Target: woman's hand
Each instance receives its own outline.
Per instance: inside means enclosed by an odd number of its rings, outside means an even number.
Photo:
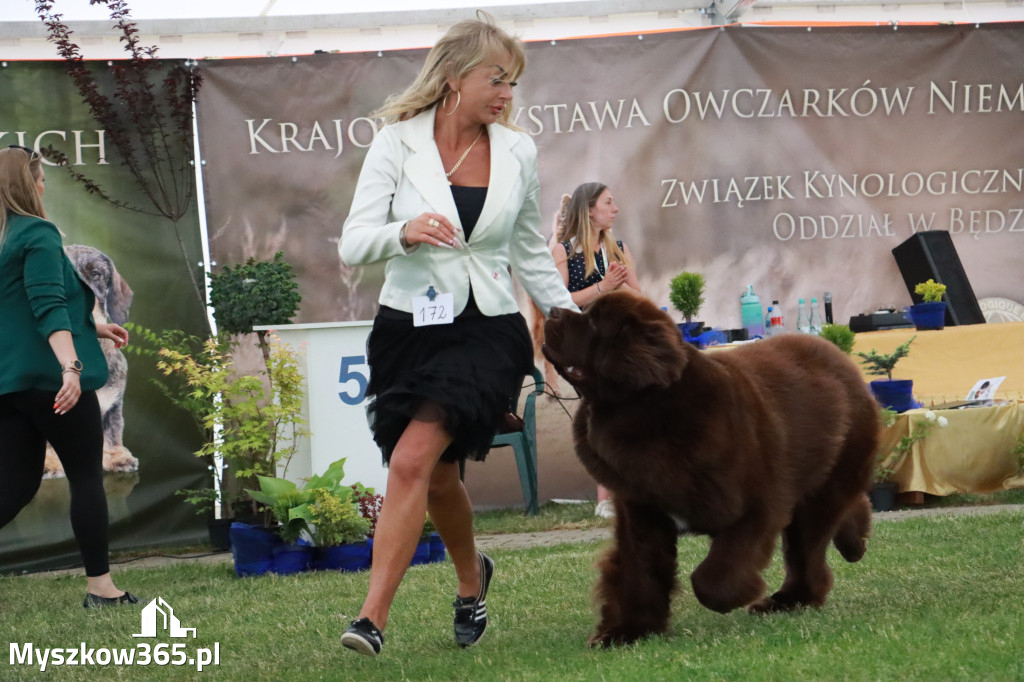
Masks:
[[[63,383],[55,398],[54,410],[56,414],[61,415],[65,414],[76,405],[82,393],[80,385],[80,377],[78,373],[74,371],[64,371],[62,375]]]
[[[626,266],[618,262],[612,262],[607,269],[605,277],[601,281],[601,292],[618,290],[626,281],[628,274],[628,270]]]
[[[411,245],[417,243],[422,243],[438,247],[459,249],[463,248],[456,235],[462,230],[455,227],[447,218],[440,214],[424,213],[407,223],[403,228],[403,238],[406,245]]]
[[[104,339],[108,339],[114,341],[116,348],[121,348],[128,344],[129,338],[129,332],[119,325],[112,323],[102,323],[97,325],[97,333],[99,338]]]

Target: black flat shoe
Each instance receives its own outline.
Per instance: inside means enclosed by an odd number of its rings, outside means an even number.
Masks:
[[[87,592],[82,606],[87,609],[92,608],[99,608],[107,606],[113,606],[125,604],[135,604],[139,603],[138,597],[126,591],[124,594],[118,597],[110,598],[102,597]]]
[[[344,647],[350,649],[367,656],[374,657],[379,654],[382,648],[384,637],[380,630],[367,618],[361,618],[352,622],[341,637],[341,642]]]
[[[478,559],[480,568],[481,584],[477,595],[469,597],[457,597],[453,604],[455,610],[454,623],[455,638],[458,645],[463,648],[476,644],[483,635],[487,626],[486,595],[494,570],[494,561],[488,556],[482,552],[478,552]]]

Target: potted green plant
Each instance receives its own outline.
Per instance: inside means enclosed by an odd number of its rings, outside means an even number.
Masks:
[[[947,303],[943,299],[947,286],[936,282],[931,278],[915,286],[915,294],[921,297],[922,301],[914,304],[907,309],[907,313],[918,330],[938,330],[944,328]]]
[[[233,523],[231,529],[232,548],[235,555],[235,568],[238,575],[250,575],[270,571],[281,574],[292,574],[308,569],[312,556],[312,546],[308,543],[299,543],[300,539],[307,529],[308,507],[312,499],[311,491],[299,488],[294,482],[281,478],[258,476],[260,490],[246,490],[252,499],[265,506],[278,524],[271,529],[242,523]],[[280,541],[267,543],[261,540],[256,546],[269,549],[269,555],[248,556],[247,546],[249,538],[260,532],[275,536]]]
[[[221,517],[256,516],[259,509],[251,497],[245,497],[242,492],[244,485],[254,485],[258,477],[284,476],[301,438],[308,437],[309,431],[302,413],[303,382],[296,352],[273,336],[268,336],[267,368],[251,373],[242,373],[235,370],[231,344],[222,337],[206,339],[198,352],[187,352],[179,348],[161,347],[157,366],[165,375],[183,378],[188,385],[193,408],[210,437],[194,454],[222,465],[214,465],[213,488],[181,491],[202,511],[212,503],[219,504]]]
[[[344,495],[337,490],[316,487],[312,491],[312,499],[309,504],[310,530],[314,545],[312,568],[318,570],[360,571],[370,567],[370,550],[367,536],[370,529],[370,520],[361,515],[353,494]],[[351,494],[352,489],[345,489]]]
[[[913,380],[892,380],[892,373],[897,362],[909,354],[910,344],[916,339],[916,335],[898,346],[892,353],[882,354],[873,349],[869,352],[857,352],[868,373],[873,376],[886,376],[885,380],[870,381],[870,387],[873,395],[880,404],[899,413],[918,406],[912,398]]]
[[[210,472],[212,485],[195,489],[181,489],[175,492],[193,506],[196,513],[207,515],[211,545],[216,552],[230,550],[228,530],[236,500],[228,494],[225,485],[223,466],[217,465],[209,454],[201,455],[197,452],[197,456],[203,457]],[[160,352],[165,349],[181,357],[191,357],[198,365],[207,365],[213,361],[207,354],[207,339],[174,328],[158,332],[128,321],[125,326],[132,335],[133,343],[125,348],[125,352],[149,359],[159,368],[166,359]],[[203,391],[197,391],[184,371],[165,373],[162,369],[160,375],[148,379],[171,403],[191,416],[196,426],[200,442],[212,442],[215,432],[208,425],[207,418],[214,406]],[[222,358],[230,352],[227,336],[214,339],[219,344],[218,353]],[[218,507],[224,507],[225,513],[218,514]]]
[[[277,252],[271,261],[259,261],[251,257],[244,264],[224,267],[218,273],[210,275],[210,304],[214,309],[214,317],[221,332],[238,335],[253,333],[253,327],[288,323],[298,310],[301,297],[292,267],[283,257],[283,252]],[[270,348],[267,330],[256,331],[258,345],[263,355],[265,363],[269,365]]]
[[[843,351],[848,354],[852,353],[855,338],[855,334],[848,325],[827,324],[822,327],[819,335],[823,338],[831,342]]]
[[[344,475],[344,458],[331,464],[323,474],[311,476],[302,487],[287,479],[267,476],[258,476],[259,490],[249,489],[245,491],[253,500],[268,509],[278,524],[274,530],[282,541],[271,546],[272,557],[270,570],[282,574],[296,573],[308,569],[313,557],[313,546],[318,538],[330,540],[333,536],[331,527],[315,528],[315,517],[318,501],[328,505],[333,497],[339,506],[346,505],[351,508],[351,516],[356,517],[360,524],[363,540],[369,524],[360,516],[352,498],[353,492],[352,488],[340,485]],[[236,530],[245,524],[232,524],[232,547],[238,544],[235,540]],[[236,560],[236,571],[241,575],[249,571],[244,566],[240,568]],[[304,536],[310,536],[311,542],[304,542]]]
[[[670,281],[669,299],[674,308],[683,316],[685,323],[679,326],[685,337],[693,331],[703,327],[703,323],[692,321],[699,311],[704,302],[705,281],[703,276],[699,273],[683,271]]]
[[[241,491],[246,487],[255,487],[257,476],[284,476],[299,439],[310,435],[302,412],[303,384],[297,352],[266,331],[257,331],[256,340],[262,356],[262,368],[236,368],[235,359],[240,340],[253,331],[253,325],[285,324],[294,315],[301,300],[293,270],[279,251],[270,262],[251,259],[239,266],[227,266],[211,277],[210,299],[219,328],[219,334],[204,340],[172,330],[159,333],[141,330],[146,343],[159,349],[157,366],[168,379],[161,387],[174,404],[190,412],[208,438],[195,455],[209,460],[212,474],[210,487],[177,491],[201,513],[211,513],[211,541],[217,524],[229,524],[234,518],[259,516],[258,504]]]

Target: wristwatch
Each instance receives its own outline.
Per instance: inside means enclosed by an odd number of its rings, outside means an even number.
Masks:
[[[77,359],[67,362],[63,366],[63,371],[66,372],[70,371],[77,373],[81,373],[83,369],[82,363]]]

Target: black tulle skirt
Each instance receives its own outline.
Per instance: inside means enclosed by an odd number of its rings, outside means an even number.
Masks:
[[[489,317],[478,313],[458,316],[452,324],[414,327],[410,314],[381,306],[367,341],[367,355],[370,368],[367,414],[375,442],[381,450],[384,463],[388,464],[395,445],[419,407],[431,402],[441,408],[443,427],[453,440],[441,457],[441,461],[454,462],[468,458],[479,461],[485,458],[501,418],[509,409],[509,401],[532,366],[532,346],[526,322],[520,313]]]

